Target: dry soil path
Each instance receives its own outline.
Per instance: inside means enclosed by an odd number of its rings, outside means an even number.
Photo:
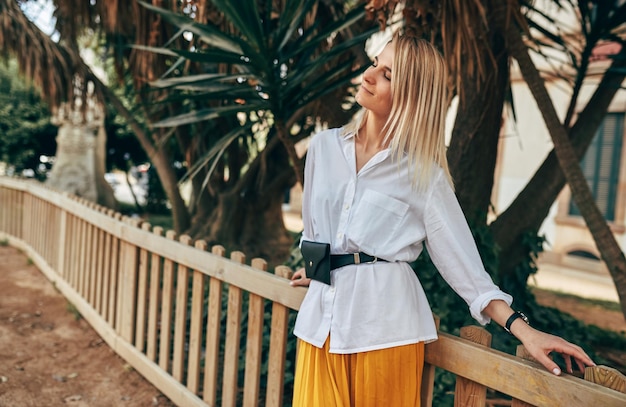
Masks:
[[[113,352],[85,321],[76,317],[67,301],[26,257],[15,248],[0,245],[0,407],[108,407],[131,406],[174,406],[171,402]]]

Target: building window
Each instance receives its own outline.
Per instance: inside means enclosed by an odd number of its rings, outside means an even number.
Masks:
[[[597,205],[607,221],[614,221],[617,197],[623,138],[625,113],[608,113],[593,140],[581,162],[581,167],[588,182]],[[572,197],[570,204],[570,215],[581,216]]]

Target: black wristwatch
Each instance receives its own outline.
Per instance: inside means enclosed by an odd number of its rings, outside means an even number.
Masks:
[[[527,316],[523,313],[519,311],[515,311],[507,320],[504,326],[505,331],[512,335],[510,328],[512,324],[516,319],[520,318],[527,324],[529,324],[529,320]]]

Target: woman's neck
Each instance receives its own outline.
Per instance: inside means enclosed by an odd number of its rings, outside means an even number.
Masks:
[[[359,172],[372,157],[385,148],[383,144],[383,137],[382,130],[385,124],[378,122],[371,117],[367,117],[365,123],[357,132],[355,141],[356,171]]]
[[[385,123],[369,114],[363,126],[358,130],[357,135],[358,143],[364,151],[379,151],[384,148],[383,141],[384,136],[382,131]]]

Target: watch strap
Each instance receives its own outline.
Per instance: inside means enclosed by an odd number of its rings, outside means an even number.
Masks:
[[[519,311],[515,311],[507,320],[504,326],[505,331],[511,334],[510,328],[511,328],[512,323],[516,320],[520,318],[527,324],[529,324],[529,322],[527,316],[523,313]]]

